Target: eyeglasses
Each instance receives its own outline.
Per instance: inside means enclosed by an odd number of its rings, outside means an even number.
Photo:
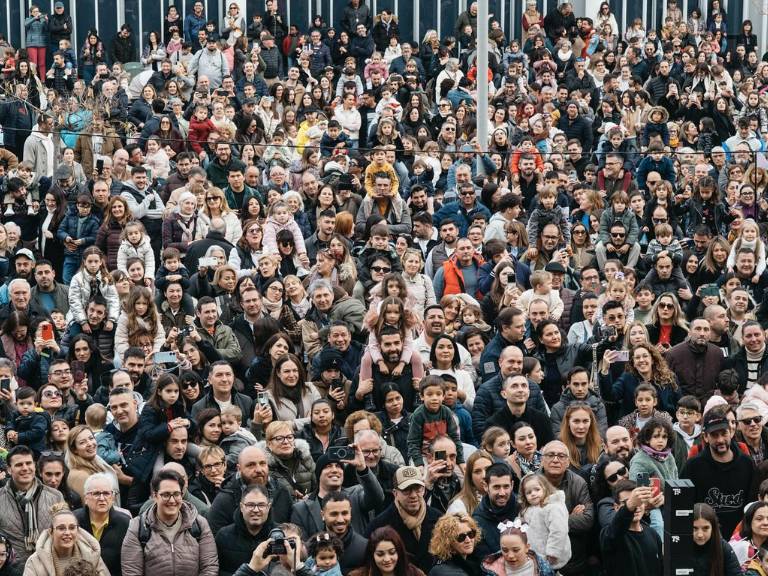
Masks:
[[[658,224],[665,223],[669,220],[666,218],[653,218],[652,220],[654,224]]]
[[[543,457],[553,460],[567,460],[568,458],[568,454],[564,453],[558,453],[548,452],[543,454]]]
[[[268,290],[272,290],[277,292],[282,293],[284,292],[284,289],[279,286],[275,285],[271,285]]]
[[[660,180],[646,180],[647,184],[658,184],[662,181]]]
[[[361,450],[364,456],[377,456],[380,454],[381,450],[377,448],[373,449],[371,449]]]
[[[617,481],[619,477],[623,477],[627,475],[628,471],[626,467],[622,466],[622,467],[612,474],[605,478],[608,483],[613,483]]]
[[[170,492],[156,493],[163,501],[167,503],[173,500],[177,501],[182,499],[182,492],[178,491],[174,492]]]
[[[761,424],[762,420],[762,416],[753,416],[755,417],[741,419],[739,422],[740,423],[748,426],[753,424],[757,425]]]
[[[477,534],[476,530],[472,529],[467,532],[458,534],[457,533],[456,540],[459,543],[463,543],[468,539],[473,540]]]
[[[43,393],[43,397],[46,398],[51,398],[62,397],[62,393],[59,391],[48,390]]]
[[[456,130],[455,128],[449,127],[445,127],[443,130],[447,132],[455,132]]]
[[[586,231],[584,230],[575,230],[571,232],[573,233],[571,234],[576,235],[582,235],[586,234]]]
[[[71,374],[71,370],[69,369],[63,369],[61,370],[56,370],[49,373],[53,375],[54,376],[59,377]]]
[[[610,236],[616,238],[621,238],[625,237],[625,233],[621,232],[616,233],[612,232],[611,231]]]
[[[391,267],[373,266],[370,269],[375,272],[380,273],[388,273],[391,271]]]
[[[245,502],[241,504],[247,511],[252,512],[256,510],[262,511],[269,508],[269,503],[259,502]]]
[[[672,309],[674,308],[674,304],[671,303],[661,302],[658,304],[658,308],[667,309]]]
[[[114,496],[113,491],[92,491],[85,494],[92,497],[96,499],[107,499]]]
[[[215,462],[211,463],[202,465],[202,469],[209,472],[217,468],[219,468],[225,465],[225,460]]]
[[[459,193],[460,196],[474,196],[476,195],[474,191],[475,190],[464,190]]]
[[[295,436],[292,434],[288,435],[283,435],[273,436],[270,441],[273,441],[279,443],[292,442],[295,440]]]
[[[293,246],[293,242],[289,240],[284,240],[280,242],[280,245],[283,246],[287,247],[289,246]]]

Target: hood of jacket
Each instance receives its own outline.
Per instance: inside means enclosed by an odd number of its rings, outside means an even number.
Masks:
[[[95,566],[99,564],[101,550],[99,542],[90,534],[85,530],[78,526],[78,532],[76,540],[76,545],[82,558]],[[51,568],[50,573],[55,573],[53,555],[53,540],[51,530],[44,530],[40,535],[37,541],[35,555],[38,556],[39,560]]]
[[[517,505],[514,492],[505,506],[499,509],[491,503],[488,495],[484,495],[474,513],[494,526],[498,523],[504,520],[513,520],[517,515]]]
[[[650,109],[648,116],[648,121],[651,122],[650,119],[654,112],[658,112],[662,114],[662,119],[660,123],[667,123],[669,120],[669,113],[664,107],[660,106],[655,106]]]

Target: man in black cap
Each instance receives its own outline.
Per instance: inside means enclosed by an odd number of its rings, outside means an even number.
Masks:
[[[711,408],[704,416],[702,425],[705,447],[701,453],[687,461],[680,472],[680,478],[690,479],[695,486],[696,496],[694,502],[708,502],[715,510],[721,525],[722,534],[731,534],[743,515],[744,506],[756,499],[755,468],[750,457],[741,452],[733,440],[733,432],[727,419],[728,405]]]
[[[306,538],[323,530],[323,516],[321,511],[325,498],[330,494],[339,491],[348,497],[352,506],[352,529],[359,534],[363,533],[368,522],[371,518],[370,514],[383,504],[385,496],[377,477],[366,465],[365,459],[360,447],[349,448],[354,452],[354,459],[337,461],[326,453],[317,460],[315,470],[318,488],[305,499],[294,504],[291,516],[291,522],[299,526]],[[344,477],[344,468],[347,464],[355,467],[358,484],[347,488],[342,488]]]
[[[334,320],[329,325],[325,334],[323,347],[332,347],[342,355],[342,361],[340,367],[342,381],[345,382],[345,391],[350,390],[347,386],[346,381],[352,380],[361,361],[362,356],[364,352],[362,345],[358,342],[352,340],[352,333],[349,326],[343,321],[339,320]],[[320,368],[320,354],[316,354],[312,362],[311,371],[314,376],[314,380],[319,380]]]
[[[563,302],[564,308],[559,321],[559,326],[567,332],[570,327],[570,317],[576,291],[565,287],[566,282],[572,282],[571,278],[566,267],[560,262],[556,261],[552,261],[545,266],[545,271],[550,272],[552,279],[552,290],[557,292]]]
[[[325,347],[317,356],[316,366],[317,370],[317,375],[313,382],[323,396],[327,396],[330,401],[334,403],[335,412],[338,416],[346,410],[347,404],[347,399],[352,382],[342,374],[342,369],[344,361],[344,357],[341,351],[334,347]]]

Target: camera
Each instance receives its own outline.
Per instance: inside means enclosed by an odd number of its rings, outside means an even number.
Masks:
[[[353,460],[355,457],[355,448],[348,446],[330,446],[326,452],[331,462],[339,462],[345,460]]]
[[[275,528],[270,531],[269,538],[273,541],[269,543],[264,553],[263,557],[266,558],[274,554],[286,554],[287,550],[285,544],[286,535],[281,528]]]
[[[612,337],[616,336],[617,332],[615,327],[613,326],[606,326],[602,328],[601,333],[604,340],[606,340]]]
[[[190,326],[183,326],[179,331],[179,336],[182,337],[186,337],[190,335],[192,331],[192,327]]]

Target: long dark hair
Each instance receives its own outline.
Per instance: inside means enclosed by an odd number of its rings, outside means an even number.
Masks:
[[[375,562],[374,557],[374,553],[378,544],[384,541],[391,541],[397,552],[398,558],[397,563],[393,572],[399,576],[415,576],[417,571],[410,561],[404,545],[400,536],[394,529],[388,526],[384,526],[375,530],[370,537],[366,548],[365,557],[367,560],[366,568],[368,576],[383,576]]]
[[[709,551],[709,576],[724,576],[724,563],[723,552],[721,542],[721,534],[718,517],[712,507],[705,503],[698,503],[694,505],[693,514],[693,521],[700,519],[707,521],[711,527],[711,535],[708,543]],[[756,505],[751,508],[757,508]]]

